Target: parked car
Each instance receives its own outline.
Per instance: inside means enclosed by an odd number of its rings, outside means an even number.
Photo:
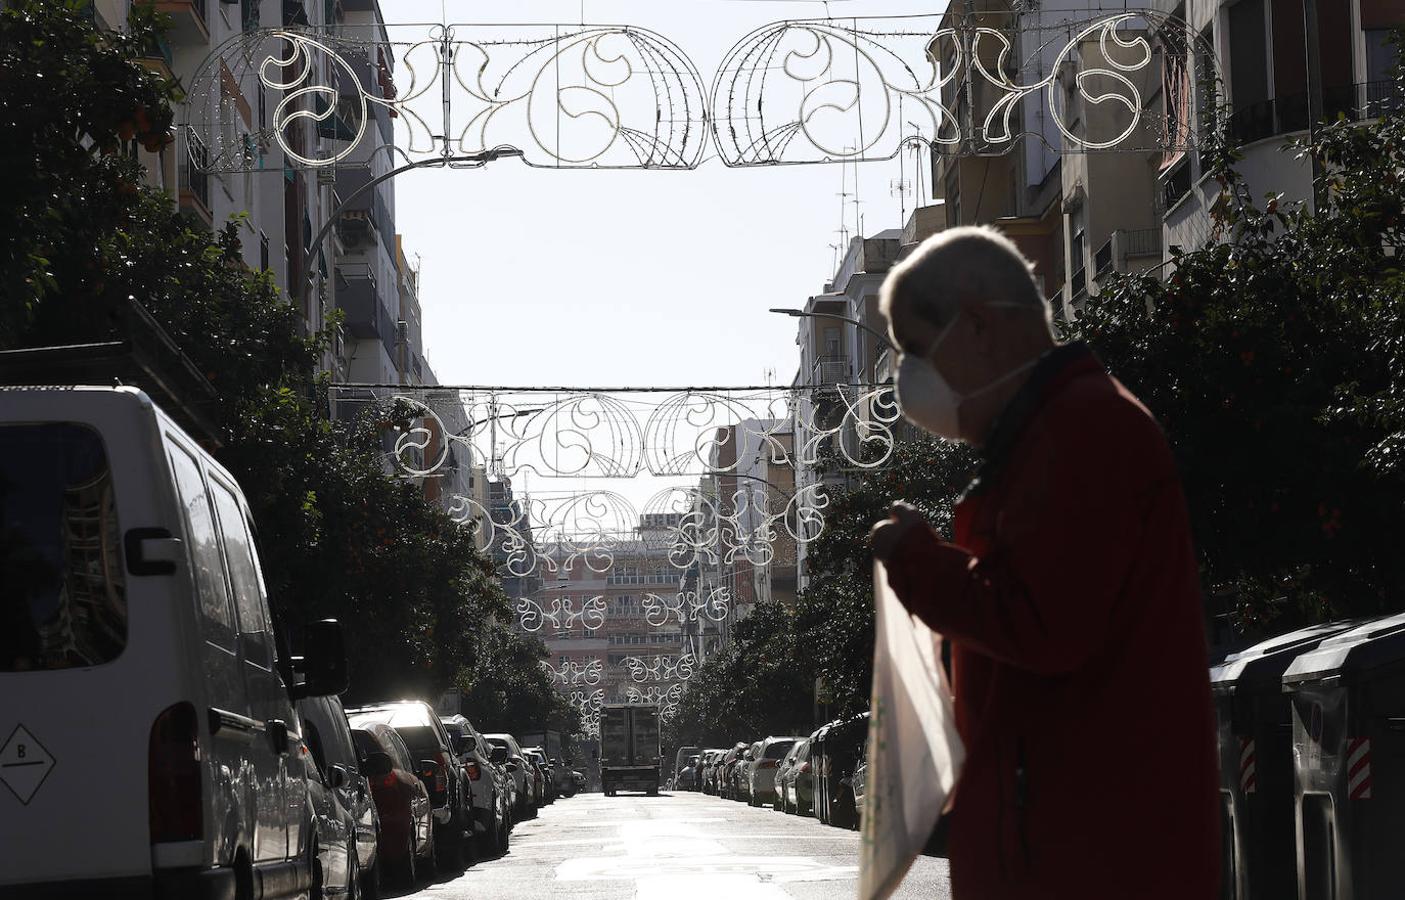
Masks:
[[[734,747],[726,752],[720,765],[718,774],[719,788],[719,795],[727,799],[738,799],[738,788],[735,776],[737,767],[741,764],[743,755],[750,747],[745,742],[738,742]]]
[[[524,753],[534,762],[543,779],[542,788],[544,805],[548,805],[554,802],[557,796],[556,779],[555,773],[544,750],[539,747],[524,748]]]
[[[314,829],[294,700],[345,691],[348,670],[336,622],[309,624],[298,663],[277,648],[246,502],[235,480],[141,391],[124,387],[7,388],[0,409],[0,514],[6,547],[0,558],[4,620],[0,627],[0,715],[4,760],[29,764],[8,769],[0,817],[0,895],[111,896],[141,884],[164,896],[235,895],[240,885],[266,883],[268,896],[295,896],[312,882],[320,836]],[[347,884],[345,856],[322,869],[326,885]]]
[[[362,771],[368,776],[380,823],[378,856],[386,876],[397,885],[408,889],[416,885],[421,874],[434,873],[437,865],[432,829],[432,808],[428,790],[418,774],[418,768],[411,752],[397,732],[388,725],[368,721],[363,727],[350,730],[361,761]]]
[[[490,748],[482,736],[468,719],[460,714],[441,719],[468,779],[472,806],[474,835],[475,841],[482,840],[487,853],[501,855],[509,850],[510,809],[502,778],[495,773],[490,758]]]
[[[679,779],[682,772],[692,758],[701,754],[703,748],[692,746],[682,746],[676,751],[671,776],[677,789],[696,789],[694,788],[683,788],[678,785]]]
[[[578,791],[573,771],[561,759],[552,758],[553,768],[556,774],[558,789],[560,796],[567,798],[573,797]]]
[[[814,784],[810,754],[811,738],[805,738],[792,746],[782,767],[778,769],[777,808],[792,814],[809,815],[813,812]]]
[[[855,828],[858,823],[852,791],[842,780],[852,774],[863,757],[868,725],[868,712],[843,720],[837,720],[818,730],[812,744],[812,755],[815,759],[815,815],[822,822],[844,828]]]
[[[352,727],[364,727],[366,723],[376,722],[388,725],[398,732],[417,761],[419,775],[426,783],[433,809],[433,831],[438,867],[445,872],[459,871],[463,868],[465,846],[472,828],[472,811],[466,775],[458,758],[453,752],[451,740],[432,707],[421,701],[402,701],[363,707],[347,711]]]
[[[368,780],[361,770],[361,761],[353,741],[342,704],[335,696],[302,698],[297,704],[304,739],[311,753],[320,777],[330,792],[332,802],[319,811],[325,820],[318,834],[327,835],[349,830],[350,871],[360,874],[362,891],[372,897],[379,895],[381,875],[378,854],[379,819]]]
[[[734,772],[734,778],[737,782],[737,791],[735,799],[747,801],[749,805],[755,805],[751,794],[752,778],[752,770],[759,758],[764,740],[758,740],[750,745],[743,753],[741,760]]]
[[[517,799],[517,806],[514,812],[515,819],[519,821],[535,816],[538,804],[535,799],[535,791],[533,771],[513,736],[505,733],[484,734],[488,743],[496,749],[491,755],[492,760],[503,765],[514,782]]]
[[[759,806],[775,800],[775,777],[779,761],[802,737],[778,737],[770,736],[753,746],[753,758],[747,770],[748,785],[747,794],[750,805]]]
[[[848,780],[849,787],[852,792],[859,821],[859,827],[862,828],[862,819],[865,809],[867,778],[867,769],[866,760],[860,762],[859,766]]]
[[[716,748],[706,751],[702,774],[702,792],[716,796],[719,792],[718,775],[721,761],[727,750],[723,748]]]
[[[523,758],[531,776],[532,791],[535,805],[539,809],[547,805],[546,792],[547,777],[545,772],[537,758],[524,749]]]
[[[775,796],[773,802],[773,809],[777,811],[784,811],[786,797],[785,792],[786,782],[795,763],[795,757],[803,741],[797,741],[777,763],[775,775]]]
[[[698,791],[700,787],[700,754],[696,754],[689,757],[684,767],[679,773],[676,780],[676,789],[682,791]]]

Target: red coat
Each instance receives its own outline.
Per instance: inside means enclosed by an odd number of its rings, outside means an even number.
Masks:
[[[1182,491],[1168,444],[1151,414],[1079,344],[1048,353],[991,432],[982,471],[957,508],[953,543],[944,543],[929,529],[912,529],[899,543],[889,563],[890,584],[914,613],[952,641],[952,680],[958,724],[969,755],[956,791],[949,848],[954,896],[960,900],[1031,898],[1210,900],[1219,896],[1219,817],[1215,725],[1209,690],[1202,602]]]

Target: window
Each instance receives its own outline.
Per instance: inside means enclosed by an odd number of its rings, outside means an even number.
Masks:
[[[0,672],[61,669],[99,665],[116,659],[126,646],[128,624],[125,579],[111,472],[100,435],[89,427],[70,423],[0,425],[0,519],[4,524],[0,572]]]
[[[260,231],[260,239],[259,243],[260,251],[260,271],[267,271],[270,266],[270,245],[268,237],[264,232]]]
[[[254,559],[252,544],[238,503],[231,491],[212,479],[212,492],[224,542],[224,550],[235,601],[240,639],[243,644],[246,659],[269,670],[273,668],[273,649],[270,626],[266,617],[264,591]]]
[[[171,460],[185,516],[190,555],[195,569],[196,584],[199,594],[197,607],[201,615],[201,628],[206,640],[231,649],[235,646],[234,618],[230,606],[213,514],[198,464],[190,454],[178,448],[171,451]]]

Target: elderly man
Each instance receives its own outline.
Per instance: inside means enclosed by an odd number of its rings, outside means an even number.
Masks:
[[[1027,262],[1007,239],[992,230],[959,227],[928,240],[888,276],[881,301],[901,356],[897,394],[905,417],[936,436],[973,443],[983,458],[976,478],[957,507],[953,541],[944,541],[910,505],[898,504],[873,533],[875,554],[886,563],[890,584],[909,610],[950,640],[957,724],[969,754],[954,795],[949,846],[954,895],[960,900],[1035,898],[1207,900],[1218,895],[1219,828],[1215,740],[1197,569],[1182,492],[1168,443],[1150,413],[1080,344],[1058,345],[1051,334],[1050,315]]]

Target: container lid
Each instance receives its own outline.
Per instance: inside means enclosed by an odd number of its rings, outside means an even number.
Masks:
[[[1393,663],[1405,663],[1405,613],[1372,620],[1322,641],[1317,648],[1301,655],[1289,666],[1282,679],[1285,686],[1306,682],[1323,680],[1336,676],[1350,678]]]
[[[1210,679],[1213,691],[1223,694],[1233,693],[1240,688],[1279,691],[1284,672],[1299,655],[1317,647],[1323,640],[1350,630],[1362,624],[1363,620],[1357,619],[1314,625],[1274,637],[1232,654],[1210,669]]]

